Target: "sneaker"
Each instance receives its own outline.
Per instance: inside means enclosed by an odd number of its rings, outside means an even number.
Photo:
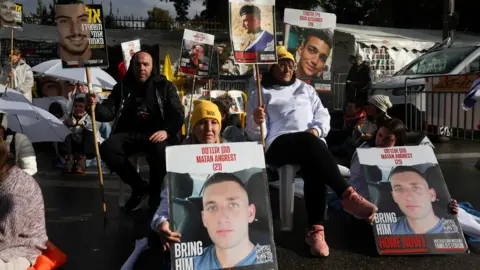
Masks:
[[[75,172],[79,174],[83,174],[85,173],[87,169],[86,162],[86,156],[84,155],[79,155],[75,162]]]
[[[325,240],[325,238],[324,227],[320,225],[314,225],[313,227],[312,225],[312,230],[307,233],[306,240],[307,243],[310,247],[310,251],[312,255],[322,257],[327,257],[329,254],[329,248]]]
[[[353,187],[349,187],[342,195],[342,207],[344,210],[357,218],[362,219],[368,220],[372,225],[374,216],[378,209],[376,206],[365,199],[354,190]]]
[[[147,187],[149,186],[145,183],[143,188],[141,189],[143,190],[138,190],[132,189],[132,194],[128,200],[125,204],[125,210],[128,212],[135,211],[141,208],[142,202],[148,198]]]
[[[73,155],[67,155],[63,158],[65,159],[65,163],[63,167],[63,173],[67,174],[72,173],[72,172],[74,165],[74,159]]]

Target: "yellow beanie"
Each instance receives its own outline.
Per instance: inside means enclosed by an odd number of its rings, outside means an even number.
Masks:
[[[194,108],[190,121],[192,128],[196,125],[198,121],[208,118],[215,119],[217,120],[221,129],[222,116],[217,106],[217,105],[210,101],[206,100],[195,100],[194,103]]]
[[[295,60],[294,57],[292,53],[288,52],[287,48],[284,46],[277,46],[277,55],[278,61],[285,59],[288,59],[294,62],[295,64]],[[269,70],[273,65],[274,64],[269,64],[268,67]]]

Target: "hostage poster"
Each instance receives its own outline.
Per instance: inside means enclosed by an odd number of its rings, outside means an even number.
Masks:
[[[467,247],[461,227],[457,219],[451,212],[449,205],[451,198],[432,148],[428,146],[410,146],[405,147],[357,149],[360,163],[365,174],[370,200],[378,207],[373,226],[378,253],[385,255],[466,253]]]
[[[265,64],[277,62],[276,47],[275,12],[275,0],[229,0],[230,36],[232,43],[233,53],[234,59],[236,64]]]
[[[187,75],[208,76],[209,74],[209,69],[212,64],[212,56],[213,52],[214,40],[215,36],[210,34],[203,33],[185,29],[183,38],[182,42],[181,57],[180,68],[180,72]]]
[[[334,42],[334,32],[336,25],[336,15],[334,14],[312,11],[293,9],[286,8],[284,14],[285,30],[284,43],[287,48],[294,56],[296,60],[296,74],[298,78],[308,82],[318,91],[331,91],[331,72]]]
[[[141,47],[140,40],[136,39],[138,40],[134,40],[126,42],[121,43],[122,52],[126,70],[128,70],[130,63],[131,59],[135,53],[141,51]]]
[[[12,2],[4,1],[0,1],[0,18],[1,16],[0,26],[3,28],[7,28],[22,29],[23,25],[23,5]]]
[[[181,234],[180,243],[175,243],[171,248],[172,269],[178,270],[223,269],[278,269],[273,233],[273,229],[263,150],[262,145],[254,142],[244,143],[172,146],[166,149],[168,187],[170,207],[169,217],[172,230]]]
[[[59,51],[63,64],[63,68],[92,67],[108,67],[108,60],[107,45],[104,27],[102,5],[77,3],[75,4],[56,4],[56,19],[59,43]]]

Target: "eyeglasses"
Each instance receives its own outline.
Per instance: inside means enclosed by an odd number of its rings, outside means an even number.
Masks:
[[[292,63],[294,62],[288,61],[283,61],[285,62],[280,62],[279,61],[278,66],[282,72],[286,71],[287,69],[287,68],[291,70],[295,70],[296,68],[296,64]]]

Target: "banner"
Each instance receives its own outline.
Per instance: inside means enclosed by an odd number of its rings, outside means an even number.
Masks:
[[[130,41],[122,43],[121,44],[122,52],[126,70],[128,70],[130,63],[131,59],[135,53],[141,51],[141,47],[140,40],[132,40],[134,41]]]
[[[173,230],[181,234],[181,243],[174,243],[171,249],[172,269],[178,270],[187,269],[278,269],[273,233],[273,228],[264,157],[262,145],[254,142],[243,143],[171,146],[166,149],[168,186],[170,207],[169,220]],[[221,262],[239,262],[234,265],[221,263]]]
[[[229,0],[230,35],[232,43],[233,55],[236,63],[259,64],[277,63],[276,47],[275,10],[275,0]]]
[[[182,43],[181,55],[180,68],[180,72],[184,74],[190,75],[207,76],[209,75],[209,69],[211,65],[214,41],[215,36],[213,35],[200,32],[193,31],[185,28]]]
[[[357,149],[359,159],[367,180],[368,191],[372,201],[379,209],[375,217],[373,228],[378,252],[384,255],[420,254],[435,254],[466,253],[467,247],[461,227],[456,217],[452,214],[449,205],[451,199],[438,163],[432,148],[428,146],[409,146],[407,147]]]
[[[327,13],[286,8],[284,14],[285,29],[284,44],[287,48],[295,57],[297,66],[296,73],[297,78],[304,80],[308,80],[312,79],[323,80],[323,84],[331,84],[331,71],[333,55],[334,39],[334,32],[336,25],[336,15]]]
[[[23,6],[24,5],[11,2],[3,1],[1,2],[0,3],[0,18],[1,16],[0,26],[3,28],[7,28],[22,29],[23,27]]]
[[[108,59],[107,44],[103,19],[104,17],[102,9],[102,5],[98,5],[92,4],[90,5],[80,3],[76,4],[56,4],[56,20],[59,37],[59,47],[60,57],[62,60],[64,68],[91,67],[101,67],[106,68],[109,64]]]

